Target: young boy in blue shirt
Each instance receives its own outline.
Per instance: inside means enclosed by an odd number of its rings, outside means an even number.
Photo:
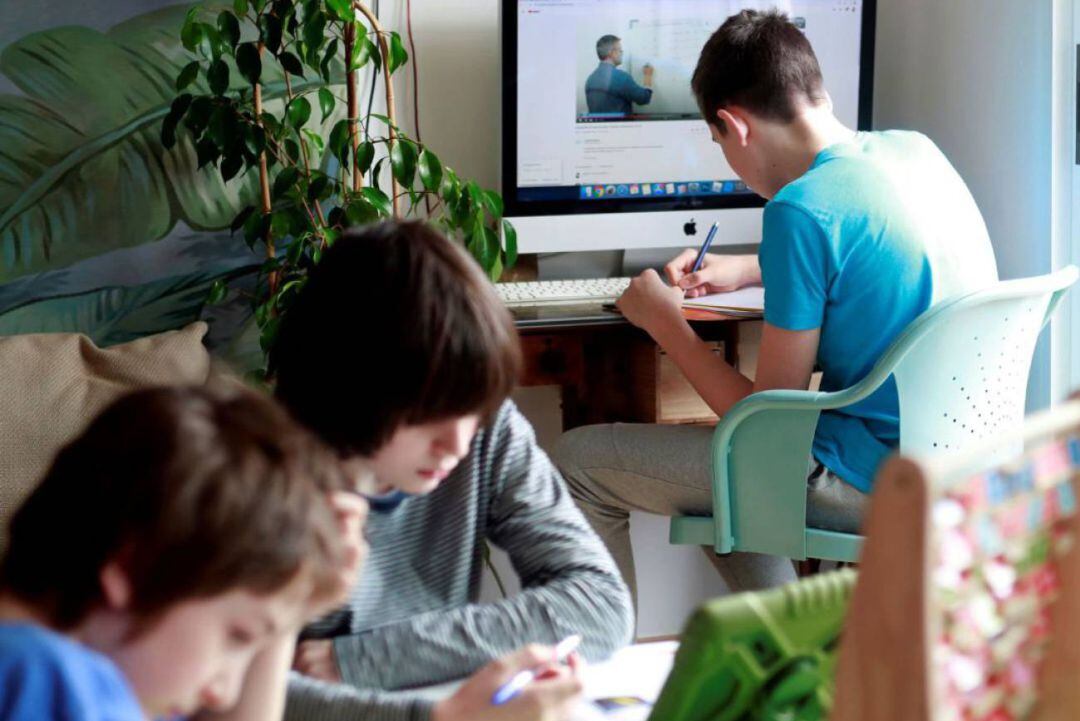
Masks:
[[[248,718],[279,716],[293,640],[303,622],[340,598],[354,572],[363,546],[345,542],[363,521],[364,504],[341,493],[347,485],[338,461],[269,399],[250,392],[178,388],[139,391],[114,403],[57,455],[41,483],[11,519],[8,548],[0,566],[0,714],[6,720],[122,721],[188,716],[201,711],[224,712],[238,705],[250,667],[259,679],[237,710]]]
[[[855,132],[835,118],[815,54],[803,33],[781,13],[746,10],[728,19],[704,46],[691,84],[713,137],[732,168],[748,186],[766,199],[760,248],[757,256],[708,256],[699,272],[690,272],[696,251],[686,250],[665,267],[670,286],[651,270],[634,279],[618,304],[626,318],[650,333],[718,416],[750,393],[771,389],[806,389],[816,362],[823,369],[822,391],[838,390],[860,381],[906,325],[938,300],[987,286],[997,280],[994,256],[983,219],[963,181],[932,141],[917,132]],[[666,515],[711,513],[711,428],[618,425],[582,427],[563,436],[553,456],[579,504],[610,549],[632,589],[635,575],[628,534],[628,511],[639,510]],[[898,443],[898,405],[895,386],[891,381],[858,405],[821,414],[808,464],[807,522],[811,527],[856,532],[877,465]],[[765,319],[755,378],[751,380],[713,354],[684,320],[679,306],[684,298],[756,284],[765,287]],[[760,588],[794,579],[790,561],[748,553],[718,557],[708,553],[732,589]]]

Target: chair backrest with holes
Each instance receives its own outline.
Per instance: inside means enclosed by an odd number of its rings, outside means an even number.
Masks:
[[[1078,270],[1070,266],[1053,274],[1000,283],[989,289],[941,303],[916,320],[904,333],[912,342],[893,345],[906,349],[894,372],[900,407],[900,452],[907,455],[957,450],[1005,429],[1018,427],[1024,418],[1027,382],[1035,344],[1041,331],[1061,296],[1076,281]]]
[[[867,540],[840,651],[833,721],[1053,721],[1080,718],[1080,556],[1075,548],[1079,530],[1076,508],[1080,459],[1080,401],[1030,420],[1022,431],[998,435],[960,453],[940,454],[920,462],[900,457],[889,462],[879,476],[867,524]],[[1001,448],[1022,448],[1003,463],[997,460]]]

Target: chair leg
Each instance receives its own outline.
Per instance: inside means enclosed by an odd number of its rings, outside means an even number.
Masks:
[[[801,561],[796,561],[796,568],[797,574],[800,578],[818,574],[821,570],[821,560],[809,558]]]

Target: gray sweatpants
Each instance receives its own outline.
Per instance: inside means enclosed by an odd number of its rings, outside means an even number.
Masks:
[[[713,427],[642,424],[605,424],[582,427],[566,432],[558,442],[552,455],[577,503],[612,554],[636,601],[636,583],[629,529],[629,512],[633,510],[663,515],[712,515],[711,447]],[[808,464],[807,514],[810,527],[849,532],[858,530],[869,497],[840,479],[811,457]],[[754,590],[780,585],[796,578],[794,566],[789,559],[754,553],[736,553],[719,557],[711,547],[704,547],[707,554],[732,591]]]

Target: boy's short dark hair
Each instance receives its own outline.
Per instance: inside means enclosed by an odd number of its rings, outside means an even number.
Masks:
[[[598,39],[596,45],[596,50],[599,60],[603,61],[610,55],[614,48],[616,43],[620,42],[620,38],[614,35],[606,34]]]
[[[819,103],[826,98],[820,67],[813,49],[804,34],[781,12],[774,10],[766,11],[744,10],[727,19],[705,44],[691,81],[692,88],[706,121],[726,133],[726,127],[717,119],[716,110],[732,105],[738,105],[764,118],[785,122],[793,121],[801,102]]]
[[[343,551],[327,492],[346,487],[339,459],[296,423],[270,398],[247,389],[214,390],[201,388],[143,389],[119,399],[94,420],[84,432],[59,452],[44,478],[12,518],[7,553],[0,566],[0,588],[43,611],[51,625],[63,630],[74,627],[104,602],[100,574],[105,565],[116,560],[126,572],[132,585],[130,609],[143,629],[176,602],[244,589],[260,595],[278,590],[301,574],[311,581],[311,594],[322,595],[335,586]]]
[[[270,358],[277,396],[296,417],[344,455],[372,455],[400,427],[471,414],[491,415],[508,396],[517,380],[521,365],[519,340],[512,319],[479,266],[463,249],[428,225],[418,222],[385,222],[346,234],[327,250],[286,313]]]

